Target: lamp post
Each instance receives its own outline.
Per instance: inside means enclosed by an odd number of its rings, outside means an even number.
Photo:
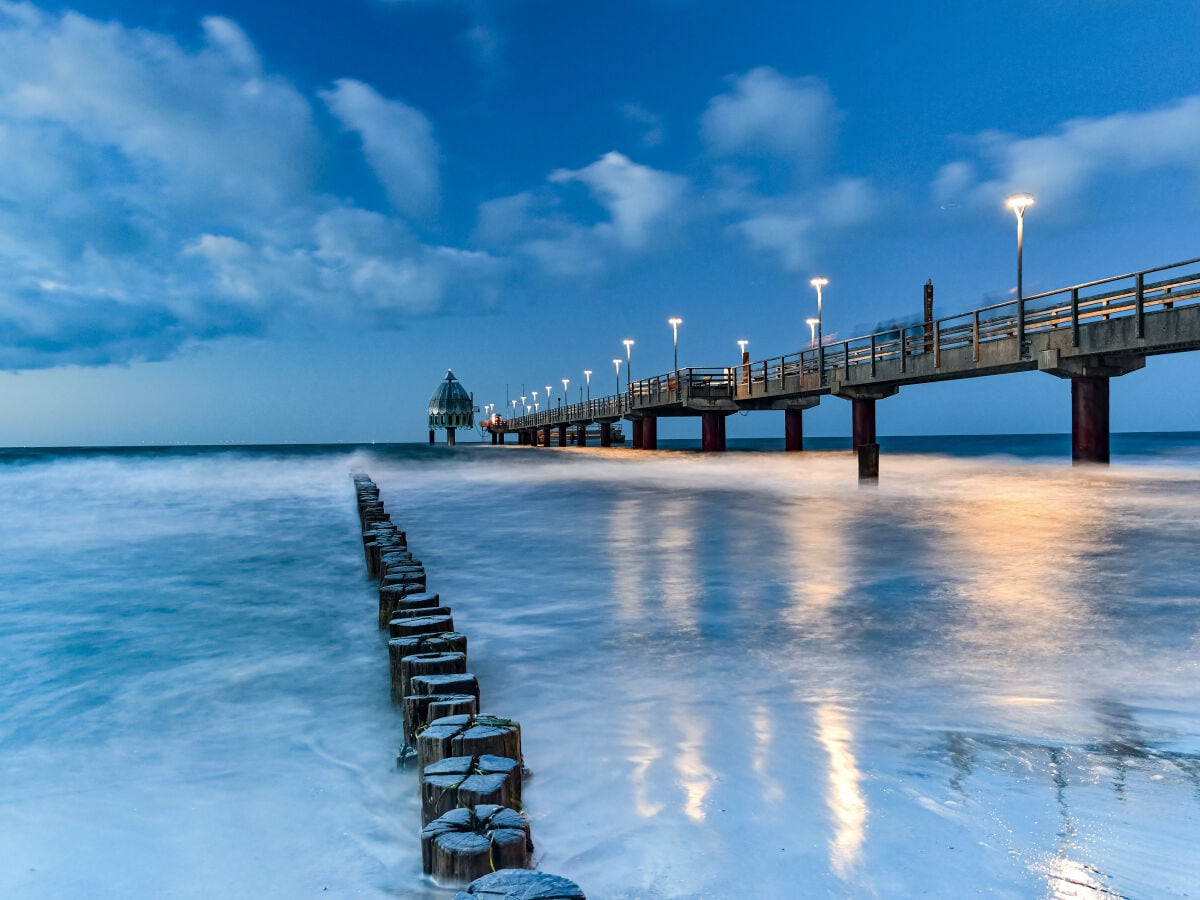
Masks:
[[[590,403],[590,378],[593,370],[584,370],[586,380],[587,388],[587,399]]]
[[[551,386],[547,385],[549,386],[545,386],[548,410],[551,408],[551,394],[552,396]]]
[[[741,339],[743,340],[737,340],[736,342],[739,346],[740,353],[741,357],[745,356],[746,351],[745,349],[749,342],[748,340]]]
[[[627,368],[627,389],[631,389],[631,347],[635,342],[631,339],[624,339],[622,342],[625,346],[627,353],[627,358],[626,362]]]
[[[538,392],[532,390],[531,395],[534,402],[535,408],[537,407],[538,397]],[[549,398],[547,398],[547,402],[549,402]]]
[[[516,413],[518,401],[514,399],[510,401],[511,403],[513,411],[513,417],[516,418]]]
[[[1024,308],[1023,285],[1023,222],[1025,210],[1035,202],[1033,196],[1026,194],[1015,194],[1007,198],[1006,205],[1015,212],[1017,223],[1017,324],[1018,358],[1024,358]]]
[[[567,392],[569,381],[570,380],[566,378],[561,379],[563,386],[563,401],[564,405],[570,402],[569,400]]]
[[[619,384],[619,372],[620,366],[622,361],[618,358],[612,360],[615,366],[616,380],[616,392],[619,396],[620,391]]]
[[[672,317],[668,319],[668,323],[672,326],[673,332],[674,362],[673,370],[678,371],[678,326],[684,321],[679,317]]]
[[[810,327],[810,348],[815,348],[816,344],[816,327],[818,323],[818,319],[814,317],[810,317],[805,320],[807,325]]]
[[[527,397],[523,394],[520,398],[521,408],[526,410],[527,406],[526,401]]]
[[[815,277],[810,280],[810,284],[817,289],[818,311],[816,331],[819,360],[818,373],[823,383],[824,380],[824,360],[823,337],[823,319],[822,288],[829,283],[826,277]]]

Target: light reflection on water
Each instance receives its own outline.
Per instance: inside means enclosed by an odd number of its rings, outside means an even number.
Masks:
[[[238,873],[309,859],[285,884],[294,896],[334,873],[342,893],[445,898],[420,878],[412,787],[387,768],[396,734],[386,698],[386,655],[370,617],[371,597],[355,544],[348,471],[374,475],[463,630],[492,711],[520,719],[532,776],[526,795],[540,867],[575,878],[595,897],[955,896],[983,891],[1011,897],[1182,896],[1200,880],[1200,564],[1193,530],[1200,516],[1200,469],[1156,464],[1094,472],[1010,460],[886,456],[878,488],[859,489],[848,454],[632,455],[628,450],[404,449],[309,457],[73,458],[0,470],[3,538],[0,743],[22,783],[0,782],[0,858],[48,860],[71,828],[99,849],[53,865],[65,896],[85,896],[89,881],[70,866],[143,865],[165,891],[184,872],[199,896],[230,868],[207,874],[196,857],[228,852]],[[189,850],[161,837],[163,821],[187,819],[189,806],[208,811],[189,823]],[[47,798],[86,784],[94,799],[79,814]],[[234,827],[240,794],[253,796],[254,831]],[[76,819],[104,809],[111,831]],[[66,532],[72,551],[46,567]],[[8,874],[0,888],[49,876]],[[73,640],[61,640],[64,609],[71,610]],[[255,876],[260,895],[271,895],[271,880]]]

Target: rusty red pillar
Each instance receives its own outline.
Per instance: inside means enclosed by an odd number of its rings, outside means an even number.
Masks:
[[[726,441],[725,434],[725,416],[722,412],[702,412],[702,450],[706,452],[720,452],[725,450]]]
[[[542,430],[541,428],[540,442],[542,446],[550,446],[551,442],[551,426],[543,426]],[[535,439],[535,445],[537,442]]]
[[[653,450],[657,449],[657,418],[653,416],[647,416],[642,420],[643,424],[642,429],[642,449]]]
[[[558,434],[558,438],[557,443],[559,447],[564,447],[568,446],[567,437],[567,424],[561,424],[557,426]]]
[[[876,400],[872,398],[856,398],[852,401],[852,417],[853,427],[852,448],[856,453],[861,444],[876,444],[876,423],[875,408]]]
[[[602,422],[600,425],[600,447],[610,447],[612,444],[612,424],[607,422]]]
[[[798,452],[803,450],[803,410],[797,409],[785,409],[785,450],[791,452]]]
[[[643,419],[639,418],[632,419],[632,445],[633,449],[642,449],[644,432],[643,429]]]
[[[1108,464],[1110,459],[1110,378],[1105,376],[1081,376],[1071,378],[1072,402],[1072,463],[1095,463]]]

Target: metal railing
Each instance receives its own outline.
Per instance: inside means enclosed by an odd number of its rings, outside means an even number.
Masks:
[[[981,346],[1018,337],[1018,309],[1023,306],[1023,335],[1070,328],[1072,347],[1079,347],[1081,326],[1113,319],[1134,317],[1136,338],[1144,337],[1146,313],[1200,303],[1200,258],[1087,282],[1003,302],[927,322],[894,328],[788,354],[724,368],[686,368],[635,381],[622,393],[506,420],[504,429],[512,431],[624,417],[634,411],[696,400],[736,400],[782,393],[820,393],[828,390],[829,376],[865,365],[874,378],[879,362],[898,361],[900,373],[908,372],[908,360],[932,354],[934,370],[941,368],[944,352],[971,347],[973,362],[979,363]],[[1014,348],[1014,362],[1028,358],[1026,346]]]

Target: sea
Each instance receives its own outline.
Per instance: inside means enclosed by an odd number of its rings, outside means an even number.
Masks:
[[[389,699],[386,637],[376,628],[377,586],[367,579],[350,474],[368,473],[468,642],[469,669],[480,678],[483,710],[521,722],[528,775],[524,799],[539,868],[575,880],[591,898],[1174,898],[1200,895],[1200,434],[1114,434],[1111,467],[1072,467],[1067,435],[883,438],[879,483],[861,483],[845,440],[810,439],[803,454],[783,454],[781,441],[740,441],[720,455],[665,441],[663,450],[411,445],[0,449],[0,898],[213,898],[397,897],[450,900],[454,893],[422,876],[416,772],[396,768],[401,718]]]

